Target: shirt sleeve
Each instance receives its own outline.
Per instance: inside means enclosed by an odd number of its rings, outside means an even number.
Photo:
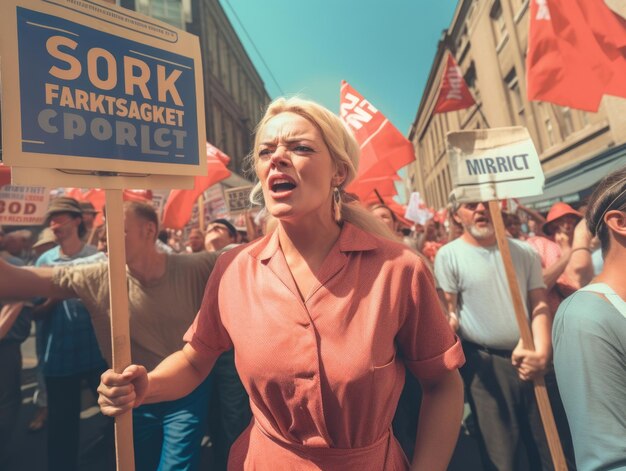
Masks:
[[[397,336],[398,345],[403,354],[407,368],[418,378],[431,378],[458,368],[464,364],[465,360],[461,345],[458,339],[454,334],[448,324],[435,289],[434,279],[428,270],[420,260],[413,273],[407,314]]]
[[[541,261],[540,256],[533,250],[529,248],[528,252],[531,259],[529,276],[528,285],[529,290],[540,288],[547,288],[543,280]]]
[[[436,255],[434,263],[434,272],[435,274],[437,287],[448,293],[459,293],[458,279],[450,263],[450,258],[448,255],[448,251],[444,246]]]
[[[108,278],[105,273],[107,268],[107,264],[102,262],[71,266],[73,265],[58,266],[54,267],[52,282],[58,289],[62,290],[64,298],[79,298],[84,301],[92,303],[100,301],[103,293],[106,300],[108,297]],[[100,293],[101,290],[106,290],[106,292]]]
[[[193,323],[184,335],[184,341],[188,343],[197,351],[206,355],[214,356],[233,347],[232,341],[221,320],[219,296],[221,280],[225,268],[223,257],[219,257],[207,283],[200,309]]]

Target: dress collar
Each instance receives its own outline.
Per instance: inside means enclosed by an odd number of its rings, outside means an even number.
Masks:
[[[344,222],[338,239],[336,243],[340,252],[370,251],[378,248],[379,244],[376,236],[365,231],[348,222]],[[279,244],[278,231],[274,230],[273,232],[265,236],[249,253],[251,256],[260,260],[269,260],[279,249]]]

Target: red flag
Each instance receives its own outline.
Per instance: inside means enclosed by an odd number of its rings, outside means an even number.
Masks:
[[[227,168],[230,158],[221,151],[207,142],[207,176],[195,177],[194,190],[172,190],[164,207],[162,226],[173,229],[182,229],[190,219],[194,205],[199,197],[206,189],[224,179],[229,177],[231,173]]]
[[[448,53],[447,63],[443,73],[438,97],[434,107],[433,114],[460,110],[468,108],[476,103],[463,77],[462,72],[453,57],[452,54]]]
[[[355,180],[345,190],[356,194],[363,199],[367,196],[366,190],[373,191],[373,187],[367,184],[360,185],[367,180],[393,176],[396,171],[414,161],[415,157],[413,146],[393,125],[383,114],[346,82],[342,80],[340,98],[340,117],[351,128],[361,149],[361,154],[358,172]]]
[[[10,167],[5,166],[4,164],[0,162],[0,187],[4,185],[7,185],[11,183],[11,174]]]
[[[359,179],[350,184],[349,187],[348,192],[356,194],[360,200],[365,201],[375,197],[376,192],[383,197],[392,197],[397,195],[395,181],[400,181],[400,178],[394,174],[392,175],[379,177]]]
[[[535,0],[531,2],[529,44],[527,58],[527,95],[529,100],[538,100],[597,113],[603,95],[607,94],[626,97],[626,84],[623,79],[626,72],[626,61],[623,51],[626,44],[626,21],[608,8],[602,0]]]

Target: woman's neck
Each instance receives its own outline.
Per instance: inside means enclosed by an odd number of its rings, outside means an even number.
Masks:
[[[277,230],[279,239],[283,252],[288,259],[294,256],[300,257],[316,265],[320,264],[326,257],[337,240],[341,231],[341,229],[336,222],[329,218],[322,220],[319,219],[293,222],[287,221],[279,221]]]

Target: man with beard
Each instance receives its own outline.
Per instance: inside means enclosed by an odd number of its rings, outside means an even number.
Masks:
[[[476,419],[485,469],[509,470],[519,469],[517,459],[525,449],[530,470],[552,469],[550,455],[534,395],[532,379],[544,375],[551,356],[550,321],[539,257],[528,244],[508,238],[508,242],[519,286],[528,311],[536,350],[525,350],[522,345],[503,265],[487,203],[453,203],[453,218],[465,228],[462,236],[441,248],[435,259],[435,272],[437,280],[445,295],[451,325],[462,339],[467,364],[461,369],[472,411]]]

